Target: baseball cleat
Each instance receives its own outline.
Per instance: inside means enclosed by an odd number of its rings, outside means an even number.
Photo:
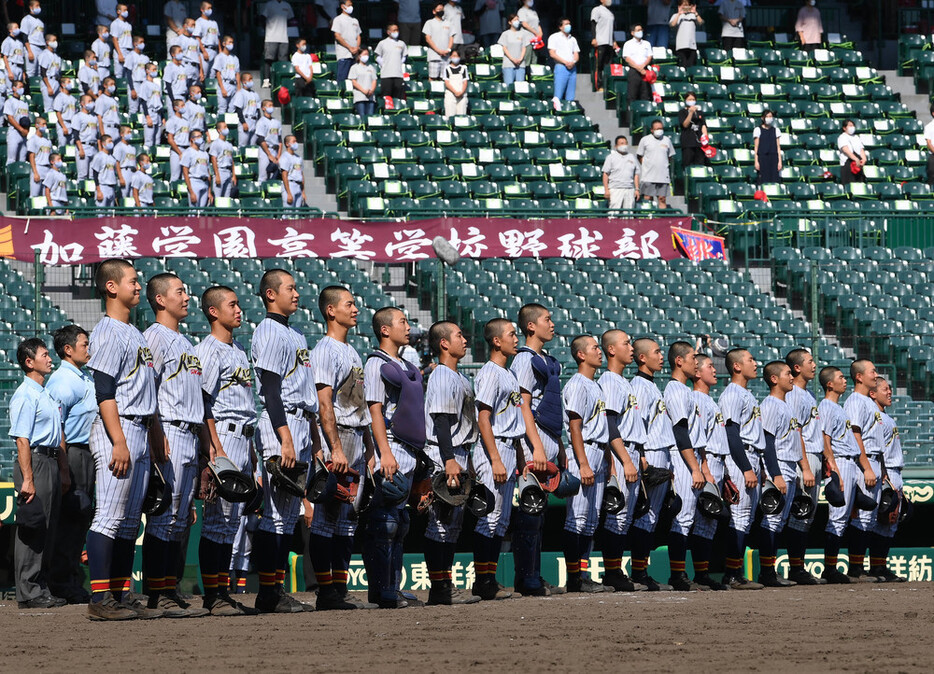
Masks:
[[[730,589],[730,586],[717,581],[707,573],[695,574],[694,583],[715,591],[726,591]]]
[[[886,567],[874,567],[870,569],[870,573],[879,579],[879,582],[896,582],[900,583],[909,581],[906,577],[899,576]]]
[[[150,608],[138,598],[144,595],[137,595],[133,596],[126,592],[123,599],[117,604],[134,611],[137,613],[137,618],[143,620],[155,619],[164,617],[165,611],[160,608]]]
[[[830,569],[825,569],[821,577],[826,580],[828,584],[849,584],[853,582],[849,576],[841,572],[835,568]]]
[[[406,602],[409,607],[425,607],[425,602],[421,600],[415,595],[411,593],[407,592],[399,591],[397,594],[398,600],[401,602]]]
[[[634,583],[639,584],[645,587],[645,591],[653,592],[662,591],[670,591],[673,589],[671,585],[659,583],[644,572],[633,575],[632,579]]]
[[[861,568],[857,569],[851,569],[846,575],[850,578],[852,583],[877,583],[879,578],[868,574]]]
[[[567,593],[600,593],[610,590],[602,585],[594,582],[591,578],[578,576],[577,578],[569,578],[567,584]]]
[[[825,584],[827,583],[821,579],[814,576],[804,569],[792,570],[789,573],[789,580],[792,580],[798,584],[803,586],[805,585],[809,586]]]
[[[475,582],[471,592],[473,596],[480,597],[481,600],[491,601],[492,600],[504,600],[512,597],[512,593],[505,590],[505,588],[494,580],[492,581],[483,581]]]
[[[554,586],[547,582],[544,578],[540,577],[539,579],[542,586],[548,590],[551,595],[558,595],[566,593],[566,589],[562,587]]]
[[[331,587],[325,590],[320,591],[317,597],[315,607],[317,611],[340,610],[353,610],[358,607],[350,602],[345,600],[345,598],[336,593]]]
[[[471,595],[461,589],[455,588],[451,585],[446,584],[436,589],[434,586],[430,589],[427,605],[457,605],[472,604],[480,602],[482,598]]]
[[[603,585],[612,591],[631,592],[636,591],[636,587],[632,580],[625,573],[620,570],[613,570],[605,573],[603,577]]]
[[[687,592],[700,591],[706,591],[710,589],[693,581],[687,576],[686,572],[680,572],[671,576],[668,582],[673,591]]]
[[[764,586],[757,582],[752,581],[740,573],[735,574],[726,574],[723,579],[723,583],[727,585],[733,590],[761,590]]]
[[[220,596],[215,596],[209,599],[205,597],[203,608],[209,611],[212,616],[220,616],[224,617],[241,616],[245,614],[239,605],[228,598],[224,598]]]
[[[543,597],[550,596],[551,594],[550,590],[543,585],[532,588],[527,587],[521,584],[515,586],[514,591],[524,597]]]
[[[778,575],[776,571],[767,569],[759,573],[758,583],[766,587],[778,588],[781,587],[791,587],[797,585],[795,581],[786,579]]]
[[[87,615],[88,619],[96,621],[110,621],[131,620],[137,618],[137,612],[118,603],[114,598],[110,592],[106,592],[101,602],[92,602],[88,604],[88,610]]]

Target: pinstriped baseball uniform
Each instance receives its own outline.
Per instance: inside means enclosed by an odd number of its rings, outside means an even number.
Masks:
[[[493,511],[478,520],[475,532],[487,537],[504,536],[508,529],[516,483],[517,454],[516,443],[525,433],[525,425],[521,412],[521,396],[518,380],[511,371],[489,360],[475,376],[475,398],[479,413],[480,404],[491,408],[491,422],[498,452],[506,470],[507,480],[499,486],[494,482],[490,459],[481,442],[472,453],[471,462],[477,479],[481,482],[495,495],[495,505]]]
[[[749,463],[757,477],[761,477],[761,453],[766,448],[759,406],[754,396],[745,388],[731,381],[720,396],[719,405],[726,423],[734,423],[739,426],[741,439],[744,445]],[[740,492],[739,503],[731,507],[731,528],[748,534],[754,519],[760,492],[759,484],[752,488],[745,487],[745,479],[742,472],[730,456],[726,460],[728,473]]]
[[[646,440],[644,444],[644,456],[650,465],[667,469],[671,467],[670,452],[675,443],[671,422],[668,416],[664,399],[653,379],[641,373],[637,373],[630,383],[638,401],[639,410],[646,430]],[[648,490],[650,509],[647,513],[634,522],[633,526],[648,532],[654,532],[659,513],[668,488],[667,483],[653,487]]]
[[[851,423],[841,405],[826,398],[818,405],[824,434],[830,437],[832,449],[843,485],[845,505],[839,508],[830,507],[826,532],[842,536],[849,522],[856,487],[866,492],[863,472],[858,462],[860,451],[851,429]],[[862,515],[853,522],[857,529],[867,530]]]
[[[895,420],[883,411],[881,424],[883,429],[884,447],[884,460],[889,480],[896,491],[903,489],[903,480],[902,471],[904,464],[904,457]],[[881,523],[877,521],[874,529],[875,533],[888,537],[894,537],[898,524]]]
[[[865,395],[854,391],[847,399],[844,404],[844,411],[853,426],[860,428],[862,441],[871,467],[876,477],[876,482],[873,488],[864,487],[864,491],[869,494],[878,504],[883,484],[882,479],[882,459],[885,449],[882,425],[882,413],[875,401]],[[870,531],[874,528],[877,518],[874,511],[864,511],[860,510],[859,516],[865,527],[865,531]]]
[[[255,427],[256,414],[252,391],[252,377],[250,365],[244,348],[236,339],[228,344],[209,334],[195,349],[203,368],[202,389],[210,398],[212,412],[221,444],[229,459],[246,475],[252,475],[252,431]],[[213,504],[205,503],[202,535],[215,543],[232,544],[236,536],[244,504],[229,502],[220,498]]]
[[[364,454],[363,433],[370,421],[370,417],[364,394],[364,374],[360,355],[348,344],[340,342],[329,336],[324,336],[311,351],[310,358],[316,386],[331,386],[333,407],[339,436],[344,454],[350,467],[364,475],[366,468],[366,459]],[[341,503],[336,521],[328,521],[326,508],[316,508],[310,530],[314,534],[325,536],[353,536],[356,529],[356,520],[353,516],[354,512],[351,504]],[[330,452],[325,448],[325,456],[329,459]]]
[[[381,374],[381,369],[385,361],[378,357],[369,357],[364,366],[364,390],[367,404],[382,403],[383,417],[389,426],[396,412],[400,391],[391,387],[387,388]],[[397,462],[399,471],[410,477],[416,468],[416,459],[414,451],[395,439],[391,429],[387,429],[387,436],[393,456]],[[402,359],[394,359],[404,370],[405,366]]]
[[[617,413],[619,420],[619,431],[627,452],[641,476],[641,466],[639,446],[643,445],[646,437],[645,427],[639,412],[638,402],[629,381],[623,376],[606,370],[601,376],[598,382],[603,393],[607,411]],[[603,527],[612,533],[627,534],[632,523],[634,507],[637,499],[639,482],[625,483],[622,462],[611,452],[611,459],[614,463],[620,486],[625,490],[625,507],[617,514],[606,513]]]
[[[788,522],[792,503],[797,491],[797,474],[799,463],[802,459],[802,447],[799,426],[791,406],[785,401],[771,395],[763,399],[760,407],[763,429],[775,437],[775,447],[779,468],[788,488],[785,497],[785,505],[781,512],[773,515],[763,515],[762,527],[774,532],[780,532]]]
[[[115,399],[130,454],[130,468],[123,478],[115,478],[109,467],[113,447],[99,416],[93,421],[89,442],[96,468],[96,510],[90,530],[112,538],[136,539],[138,533],[142,507],[148,485],[150,462],[148,430],[144,423],[125,417],[150,417],[155,414],[157,402],[151,352],[139,329],[106,315],[91,332],[89,345],[91,357],[87,368],[113,377],[116,382]]]
[[[705,448],[708,468],[721,494],[726,474],[726,458],[729,454],[728,442],[725,429],[725,421],[719,407],[709,394],[694,389],[693,396],[699,411],[700,423],[705,440]],[[705,539],[712,540],[716,534],[718,523],[717,519],[709,517],[697,509],[692,533]]]
[[[823,438],[816,400],[810,391],[796,385],[785,397],[786,402],[791,406],[794,417],[799,421],[811,470],[815,477],[815,485],[810,488],[803,487],[803,482],[799,485],[817,504],[820,490],[821,463],[823,450]],[[816,507],[815,512],[806,520],[790,518],[787,526],[792,529],[803,532],[809,531],[816,514]]]
[[[254,331],[251,346],[251,358],[260,398],[265,406],[265,396],[260,379],[259,370],[268,371],[281,376],[281,397],[297,460],[310,463],[312,456],[310,425],[313,421],[305,418],[302,413],[317,413],[318,404],[306,338],[281,315],[267,314]],[[275,534],[291,534],[300,515],[301,503],[300,499],[284,491],[272,487],[269,475],[265,468],[265,460],[273,456],[281,456],[281,444],[269,418],[267,410],[263,410],[258,423],[255,440],[264,488],[264,515],[260,520],[260,529]]]
[[[438,365],[428,378],[425,401],[426,431],[427,443],[424,451],[433,464],[432,473],[444,470],[444,463],[440,454],[432,414],[450,414],[456,416],[456,423],[451,429],[454,457],[464,472],[468,469],[471,448],[478,438],[474,392],[470,382],[464,375],[444,365]],[[463,520],[463,507],[455,507],[448,522],[441,522],[435,509],[431,509],[426,532],[426,538],[443,543],[455,543],[461,531]]]
[[[567,512],[564,530],[587,536],[592,536],[598,523],[608,468],[605,449],[609,439],[609,432],[603,393],[596,381],[576,372],[562,390],[566,417],[574,414],[582,418],[582,435],[586,457],[594,476],[594,484],[590,486],[581,485],[580,491],[567,502]],[[568,468],[574,476],[580,478],[580,468],[574,452],[568,450]]]
[[[203,422],[204,414],[202,391],[201,364],[190,341],[178,332],[154,322],[143,334],[152,352],[160,419],[170,452],[169,459],[161,468],[166,481],[166,489],[172,490],[172,503],[163,515],[147,519],[147,533],[165,541],[181,540],[185,532],[199,474],[198,463],[199,438],[196,430],[176,425],[178,422],[200,426]]]
[[[520,386],[520,391],[531,394],[531,403],[530,408],[534,413],[540,404],[544,390],[535,374],[532,365],[533,355],[527,351],[519,351],[514,358],[509,369],[515,374]],[[559,452],[558,439],[554,438],[551,434],[539,426],[538,431],[548,461],[554,461]]]
[[[664,396],[666,411],[673,426],[682,421],[686,420],[695,458],[699,466],[702,460],[700,450],[705,444],[704,428],[699,413],[699,409],[692,390],[682,382],[672,378],[665,387]],[[697,497],[700,491],[693,489],[691,472],[677,447],[670,449],[670,457],[674,478],[674,486],[676,493],[682,498],[682,507],[672,523],[672,532],[688,536],[695,518]]]

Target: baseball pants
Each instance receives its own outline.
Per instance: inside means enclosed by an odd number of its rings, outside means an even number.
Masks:
[[[97,153],[96,141],[93,143],[85,143],[84,146],[85,156],[82,160],[81,156],[76,156],[75,161],[77,165],[77,176],[78,180],[87,180],[90,175],[90,165],[93,158]],[[9,152],[9,145],[8,148],[8,157],[10,157]]]
[[[205,502],[203,512],[204,516],[202,530],[202,536],[215,543],[222,544],[230,544],[234,542],[241,521],[244,503],[231,503],[219,497],[214,504]],[[224,450],[228,457],[244,475],[252,476],[251,439],[238,432],[229,432],[227,422],[217,422],[218,435]]]
[[[357,522],[356,515],[352,504],[340,502],[337,511],[337,517],[332,519],[333,508],[329,517],[328,508],[323,507],[315,508],[310,530],[311,534],[330,538],[334,536],[342,536],[351,537],[355,534]],[[338,433],[344,454],[350,467],[359,472],[362,480],[366,470],[366,461],[363,442],[363,428],[337,426]],[[325,443],[324,451],[325,461],[330,460],[330,451]]]
[[[761,523],[762,528],[775,533],[780,533],[790,520],[790,513],[792,502],[796,495],[798,482],[797,475],[798,463],[794,461],[789,461],[779,460],[778,462],[782,476],[786,483],[787,487],[787,492],[785,495],[784,507],[780,512],[773,515],[763,515]]]
[[[44,48],[40,45],[32,45],[35,58],[31,59],[27,56],[25,59],[25,71],[27,79],[35,77],[39,74],[38,59],[39,54]]]
[[[614,462],[618,482],[624,491],[625,501],[625,506],[623,510],[616,514],[607,513],[604,522],[604,528],[611,533],[621,535],[627,534],[633,521],[633,515],[639,491],[639,480],[632,483],[626,483],[624,479],[623,463],[613,454],[610,459]],[[627,449],[631,459],[639,471],[641,478],[641,459],[638,451],[631,444]]]
[[[216,178],[211,181],[211,184],[215,198],[224,197],[233,197],[233,191],[232,172],[228,169],[220,169],[218,173],[220,180],[220,185],[217,184]]]
[[[278,169],[278,161],[274,161],[270,159],[266,152],[259,148],[258,165],[258,182],[264,182],[281,177],[281,173]],[[278,156],[279,150],[279,146],[270,144],[269,149],[274,157]]]
[[[181,541],[187,528],[191,509],[200,472],[198,459],[199,439],[195,433],[172,425],[167,421],[162,421],[170,453],[169,460],[161,467],[166,483],[166,490],[170,490],[172,495],[171,504],[166,512],[156,517],[147,518],[146,533],[163,541]]]
[[[27,154],[26,140],[15,128],[10,127],[7,132],[7,163],[22,162],[26,162]]]
[[[95,199],[95,205],[100,208],[105,207],[111,207],[115,205],[116,196],[115,185],[106,185],[100,184],[97,186],[100,190],[102,195],[102,200]]]
[[[719,523],[718,519],[709,517],[698,509],[696,512],[693,530],[693,535],[709,540],[713,540]],[[708,468],[718,489],[722,496],[724,480],[727,474],[725,458],[724,456],[707,453],[707,460]]]
[[[596,443],[584,443],[587,461],[594,474],[594,484],[590,486],[581,485],[580,491],[567,502],[567,511],[564,530],[584,536],[593,536],[598,524],[603,495],[606,484],[608,466],[604,446]],[[568,468],[574,476],[580,479],[580,467],[574,455],[568,457]]]
[[[257,427],[256,443],[262,482],[264,486],[264,505],[263,516],[260,520],[259,530],[280,535],[292,535],[301,511],[301,499],[275,487],[265,466],[265,460],[274,456],[281,456],[281,444],[267,414],[264,410]],[[315,422],[287,412],[286,419],[293,441],[297,460],[311,463],[312,458],[310,435],[310,423]]]
[[[674,448],[670,450],[670,458],[674,475],[674,485],[675,491],[680,497],[682,501],[682,507],[678,514],[673,520],[671,530],[674,533],[686,536],[690,534],[695,520],[697,497],[701,490],[693,490],[691,472],[679,450]],[[701,462],[700,451],[695,449],[694,454],[699,466]]]
[[[855,489],[859,488],[866,492],[863,472],[858,463],[858,457],[836,457],[840,478],[843,483],[843,489],[845,502],[843,506],[838,508],[830,506],[829,517],[826,532],[842,537],[849,523],[854,501]],[[853,521],[854,527],[861,530],[866,530],[861,517]]]
[[[256,120],[248,120],[248,130],[244,131],[242,124],[239,125],[238,130],[238,148],[252,147],[255,139],[255,132]]]
[[[24,602],[50,594],[48,587],[49,574],[59,516],[61,489],[58,460],[32,451],[31,459],[36,497],[40,500],[45,518],[46,531],[37,531],[16,526],[15,541],[13,559],[15,575],[17,601]],[[14,466],[14,487],[18,493],[23,483],[22,471],[18,462]]]
[[[535,515],[527,514],[518,509],[512,515],[513,525],[512,546],[515,565],[516,585],[524,584],[528,587],[540,587],[540,575],[542,532],[545,514]],[[559,440],[540,426],[536,426],[547,460],[558,464]],[[532,457],[531,447],[526,438],[524,454],[527,461]]]
[[[203,208],[207,207],[209,199],[209,195],[211,191],[210,182],[208,178],[197,178],[193,177],[189,179],[196,198],[194,204],[191,203],[191,199],[189,194],[188,201],[190,206],[194,206],[198,208]]]
[[[217,114],[224,114],[231,110],[230,106],[237,89],[236,82],[231,83],[225,82],[224,86],[229,95],[226,96],[222,95],[219,89],[217,95]]]
[[[821,478],[821,454],[808,453],[807,455],[811,471],[815,477],[815,485],[809,489],[803,486],[803,479],[800,486],[812,499],[816,506],[819,501],[819,497]],[[787,525],[791,530],[807,533],[810,529],[816,515],[817,507],[808,519],[802,520],[794,518],[789,519]]]
[[[873,532],[881,536],[890,538],[894,537],[898,527],[897,523],[889,523],[887,518],[885,522],[875,521]],[[903,477],[901,468],[887,468],[887,473],[889,481],[896,492],[901,492],[904,487]]]
[[[258,523],[258,515],[242,516],[239,521],[237,531],[234,539],[231,560],[231,566],[230,571],[248,571],[250,566],[250,560],[252,549],[252,535]]]
[[[152,112],[150,116],[153,126],[143,125],[144,145],[148,148],[152,148],[160,144],[163,125],[160,112]]]
[[[726,464],[729,475],[739,491],[739,502],[731,507],[730,528],[748,534],[755,519],[760,492],[760,487],[758,483],[752,488],[746,488],[743,472],[736,464],[731,457],[727,457]],[[753,449],[746,448],[747,458],[757,478],[761,479],[760,454]]]
[[[69,592],[73,593],[83,584],[84,574],[80,567],[80,559],[93,511],[85,513],[62,509],[60,513],[60,525],[57,530],[52,561],[50,583],[57,596],[66,596]],[[95,471],[94,460],[88,447],[69,444],[67,448],[67,456],[73,491],[81,490],[85,492],[89,498],[93,498],[95,482]]]
[[[95,513],[89,530],[107,537],[135,540],[138,536],[143,504],[148,487],[150,467],[150,450],[147,427],[141,423],[121,417],[121,425],[130,453],[130,466],[126,474],[120,478],[115,477],[109,467],[112,457],[113,446],[99,416],[92,424],[90,436],[90,448],[95,464],[96,502]]]
[[[439,516],[437,505],[433,505],[430,509],[425,537],[430,540],[440,543],[456,543],[460,534],[463,523],[464,510],[462,506],[451,508],[450,516],[443,521]],[[426,445],[424,452],[432,463],[431,474],[444,471],[444,464],[437,446]],[[467,471],[470,461],[470,447],[462,445],[454,448],[454,457],[463,471]]]
[[[878,504],[880,500],[882,487],[882,474],[881,455],[868,455],[869,463],[876,477],[876,481],[874,487],[870,489],[864,485],[863,490]],[[875,529],[877,522],[877,509],[870,511],[860,510],[858,517],[859,525],[856,527],[863,531],[871,532]]]
[[[173,182],[180,180],[182,175],[181,170],[181,156],[172,150],[169,157],[170,169],[170,180]],[[179,146],[179,148],[183,153],[187,146]]]
[[[655,531],[661,509],[670,486],[666,483],[648,488],[648,497],[650,505],[649,511],[633,523],[634,527],[650,533]],[[652,450],[645,449],[644,456],[649,465],[660,468],[670,469],[670,449]]]
[[[476,479],[494,494],[495,508],[488,514],[477,521],[475,532],[489,538],[505,536],[509,525],[516,485],[516,469],[517,457],[516,446],[517,438],[502,438],[496,437],[497,450],[505,467],[508,479],[499,485],[494,482],[490,460],[484,448],[478,447],[471,456],[471,462]]]
[[[289,190],[291,193],[293,199],[291,204],[288,203],[286,191],[283,188],[281,196],[281,201],[283,208],[300,208],[305,206],[305,204],[302,191],[303,185],[300,183],[289,181]]]
[[[37,182],[30,176],[30,197],[40,196],[44,191],[43,181],[48,173],[50,166],[37,164],[37,172],[41,181]]]

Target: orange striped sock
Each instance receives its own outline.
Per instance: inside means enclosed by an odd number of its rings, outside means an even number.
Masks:
[[[429,573],[429,578],[432,584],[439,583],[443,583],[446,579],[446,572],[442,571],[434,571]]]
[[[205,590],[217,590],[219,586],[218,574],[206,574],[202,573],[202,583]]]
[[[776,558],[775,556],[767,555],[760,555],[760,569],[766,569],[774,571],[775,566]]]
[[[887,566],[887,558],[883,557],[870,557],[870,563],[871,567],[875,567],[879,568]]]
[[[838,559],[838,555],[829,555],[825,554],[824,561],[825,569],[830,570],[836,569]]]
[[[648,562],[647,558],[640,558],[632,557],[632,567],[633,573],[641,572],[645,572],[648,566]]]
[[[106,593],[110,591],[111,585],[111,579],[96,579],[98,580],[91,579],[91,589],[93,594],[97,595]]]
[[[245,576],[242,576],[237,578],[237,585],[238,589],[245,589],[246,587],[247,581]]]
[[[165,590],[165,578],[151,578],[151,577],[147,579],[147,586],[150,592],[161,592]]]
[[[109,588],[112,593],[121,593],[125,591],[125,585],[129,584],[129,578],[111,578]]]
[[[622,569],[622,558],[610,559],[605,558],[604,561],[605,571],[617,571]]]
[[[677,573],[681,573],[686,571],[686,562],[683,560],[670,560],[670,569],[672,574]]]
[[[578,574],[581,572],[581,568],[580,561],[575,562],[567,562],[567,574]]]
[[[789,564],[792,569],[804,569],[804,559],[800,557],[789,557]]]
[[[697,561],[693,561],[693,567],[695,574],[701,574],[709,572],[709,561],[695,560]]]
[[[276,576],[275,572],[258,572],[259,579],[259,583],[261,587],[274,587],[276,583]]]
[[[229,576],[228,572],[219,572],[217,575],[217,585],[218,589],[226,591],[229,587]]]
[[[285,578],[285,569],[277,569],[275,574],[276,580],[276,585],[283,585]]]
[[[316,580],[319,586],[323,587],[331,585],[333,581],[332,575],[330,571],[318,572],[317,570],[315,573]]]
[[[741,569],[743,565],[743,561],[742,558],[731,558],[727,557],[725,563],[725,568],[730,571],[737,571]]]
[[[165,586],[164,588],[166,592],[174,592],[177,588],[177,576],[166,576],[165,581]]]
[[[582,558],[580,562],[580,570],[583,574],[589,570],[589,558]]]
[[[864,564],[865,554],[853,554],[852,552],[849,556],[849,566],[851,571],[856,570],[863,570]]]

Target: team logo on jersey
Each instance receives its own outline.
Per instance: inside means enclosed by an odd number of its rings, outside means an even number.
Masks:
[[[229,382],[228,386],[239,385],[248,388],[252,387],[252,378],[250,368],[236,367],[229,377]]]
[[[593,413],[590,418],[586,419],[588,423],[596,418],[601,415],[605,415],[606,406],[604,400],[598,400],[594,408]]]
[[[196,355],[188,354],[183,354],[180,359],[185,369],[187,369],[189,374],[200,376],[202,373],[202,368],[200,360]]]
[[[716,415],[715,416],[715,425],[725,426],[725,420],[723,415],[721,411],[717,411]]]
[[[127,378],[131,377],[138,371],[140,367],[144,367],[153,368],[152,352],[148,347],[143,346],[138,347],[137,354],[134,366],[128,374]]]
[[[637,396],[634,394],[628,394],[628,402],[627,404],[628,408],[637,410],[639,409],[638,400]]]
[[[511,391],[508,400],[508,406],[515,407],[521,407],[521,393],[518,391]]]
[[[897,426],[893,428],[893,437],[894,439],[898,439],[899,437],[899,431]]]
[[[657,402],[656,405],[655,413],[652,420],[654,422],[656,418],[663,415],[667,412],[667,408],[663,399],[660,398]]]
[[[756,419],[761,418],[761,414],[760,409],[758,405],[757,405],[753,407],[752,412],[751,418]]]
[[[301,365],[305,367],[311,367],[309,355],[309,351],[307,348],[304,348],[296,350],[296,364]]]
[[[846,429],[849,430],[851,429],[851,421],[848,419],[847,418],[845,425]]]
[[[812,406],[810,414],[810,420],[815,420],[819,418],[819,410],[817,406]]]
[[[881,411],[876,411],[874,417],[875,423],[881,423],[882,421]]]

